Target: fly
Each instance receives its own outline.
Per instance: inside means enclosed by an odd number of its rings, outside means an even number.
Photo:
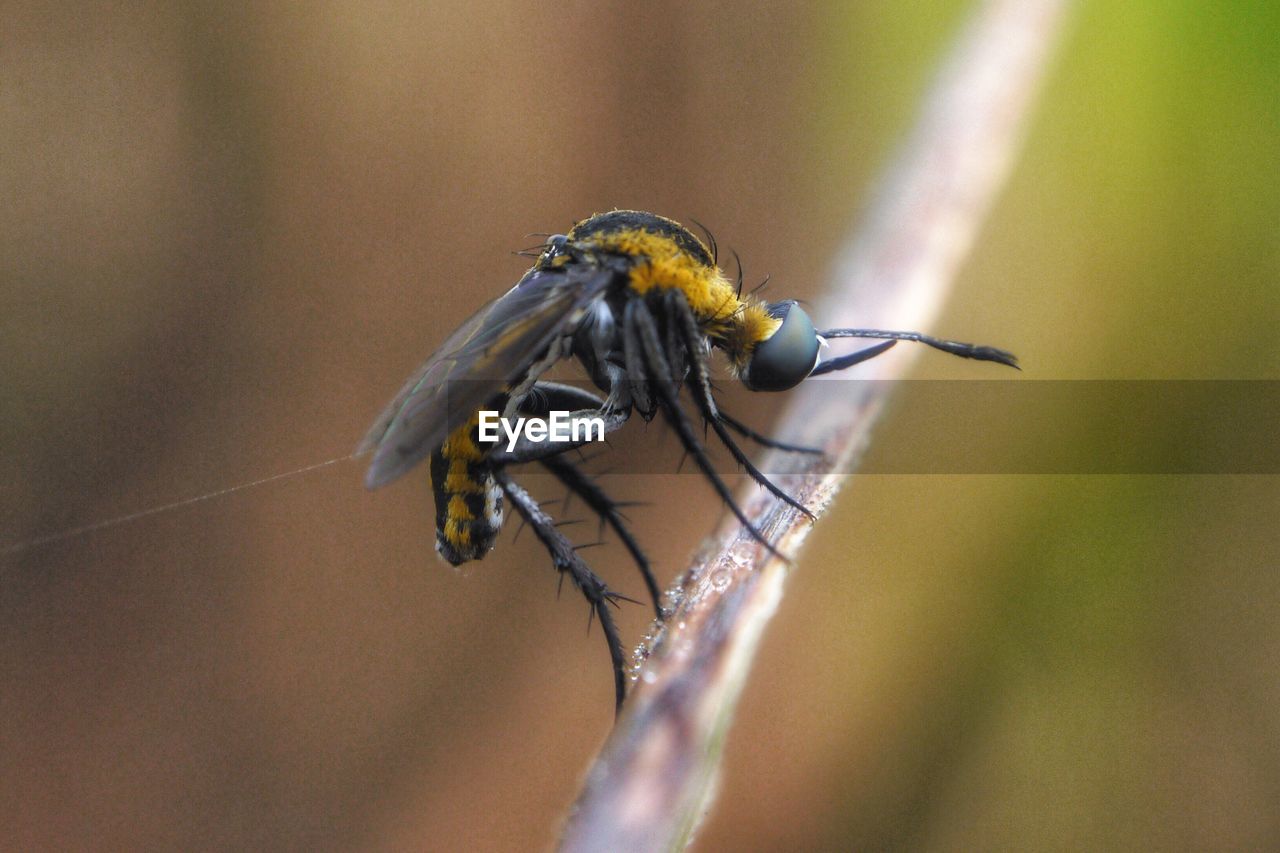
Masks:
[[[436,550],[453,565],[483,558],[494,546],[508,502],[547,548],[555,568],[573,581],[600,620],[612,660],[617,705],[626,695],[622,645],[610,609],[622,598],[591,571],[549,516],[508,473],[512,464],[537,463],[554,475],[614,530],[638,566],[660,620],[660,591],[648,560],[622,519],[619,506],[565,454],[584,443],[578,439],[500,442],[480,439],[479,413],[495,409],[513,417],[544,418],[557,411],[569,411],[571,419],[601,419],[608,433],[621,427],[633,413],[648,421],[661,414],[723,502],[753,536],[772,551],[774,546],[751,524],[712,465],[705,446],[679,397],[687,389],[696,413],[753,480],[800,513],[812,514],[754,466],[731,433],[783,451],[821,452],[779,443],[756,433],[718,408],[710,381],[710,352],[722,352],[733,374],[751,391],[786,391],[806,378],[848,368],[885,352],[901,340],[914,341],[957,356],[1017,367],[1016,358],[1005,350],[930,337],[916,332],[863,329],[816,330],[807,313],[793,300],[768,302],[743,292],[717,265],[715,241],[708,235],[709,246],[679,223],[651,213],[618,209],[580,221],[567,234],[548,237],[534,264],[514,287],[468,319],[409,380],[371,428],[359,449],[374,452],[365,483],[371,489],[387,484],[426,460],[436,507]],[[600,394],[541,379],[553,364],[568,358],[580,364]],[[839,338],[877,339],[882,342],[832,359],[820,360],[820,342]]]

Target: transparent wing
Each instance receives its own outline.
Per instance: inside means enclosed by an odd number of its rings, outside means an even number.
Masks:
[[[614,274],[604,269],[556,271],[531,271],[511,290],[484,306],[449,337],[437,352],[410,378],[367,433],[356,452],[375,451],[366,479],[366,487],[373,489],[397,479],[442,444],[452,428],[466,422],[474,412],[499,393],[523,378],[532,363],[554,339],[573,327],[591,303],[603,294]]]

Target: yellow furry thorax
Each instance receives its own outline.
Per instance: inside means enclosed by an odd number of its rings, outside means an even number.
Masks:
[[[585,249],[625,256],[635,260],[629,274],[629,288],[637,294],[644,295],[656,290],[677,289],[683,293],[698,320],[701,329],[715,345],[725,352],[735,370],[743,368],[755,346],[770,337],[782,322],[769,314],[763,302],[751,296],[741,297],[736,284],[728,278],[718,266],[706,263],[671,237],[642,227],[635,227],[590,234],[580,240],[575,239],[575,233],[593,217],[576,226],[568,235],[569,241]],[[682,239],[696,243],[707,257],[711,254],[701,240],[675,222],[651,215],[666,225],[680,230]]]

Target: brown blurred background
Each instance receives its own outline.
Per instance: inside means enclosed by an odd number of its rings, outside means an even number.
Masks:
[[[742,254],[749,278],[772,274],[776,293],[812,296],[968,9],[968,3],[754,4],[385,3],[356,5],[6,4],[0,47],[0,540],[9,544],[344,456],[403,378],[476,306],[511,284],[524,266],[509,253],[594,211],[625,205],[703,221]],[[435,558],[425,476],[370,494],[353,460],[0,558],[0,849],[535,849],[547,846],[613,716],[606,653],[577,595],[555,596],[556,579],[532,537],[504,538],[491,558],[454,573]],[[804,554],[730,736],[719,803],[700,834],[701,849],[1273,848],[1280,845],[1280,504],[1275,476],[880,476],[855,478]],[[1280,17],[1273,3],[1175,3],[1083,4],[1073,21],[1016,171],[936,332],[1010,347],[1035,379],[1279,379]],[[664,581],[676,573],[720,510],[696,476],[617,476],[618,495],[656,503],[632,513]],[[586,553],[617,589],[640,597],[642,585],[614,544]],[[937,356],[920,359],[920,376],[989,377],[987,368]],[[621,625],[630,642],[645,630],[645,608],[625,607]],[[1100,427],[1087,410],[1069,413],[1082,442]]]

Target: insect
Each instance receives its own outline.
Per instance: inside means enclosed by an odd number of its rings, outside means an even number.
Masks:
[[[504,500],[521,515],[550,554],[554,567],[580,590],[600,620],[612,660],[616,701],[620,707],[625,693],[623,648],[609,607],[621,599],[584,562],[547,513],[509,475],[511,465],[539,463],[586,503],[618,536],[638,566],[660,620],[659,589],[647,559],[623,521],[619,505],[566,456],[581,441],[521,441],[510,447],[479,439],[478,419],[481,408],[537,417],[558,410],[602,418],[609,432],[622,426],[634,412],[647,421],[661,414],[721,499],[756,539],[773,548],[748,520],[714,467],[679,396],[687,389],[696,412],[749,477],[806,516],[809,511],[762,475],[738,445],[732,433],[787,451],[820,452],[777,442],[758,434],[717,407],[709,376],[710,352],[720,350],[733,373],[752,391],[785,391],[811,376],[842,370],[883,353],[900,340],[915,341],[958,356],[1016,366],[1014,355],[996,348],[938,339],[914,332],[861,329],[816,330],[806,312],[793,300],[768,302],[742,292],[741,274],[734,282],[718,266],[716,243],[708,232],[706,242],[675,221],[650,213],[618,209],[580,221],[566,235],[552,235],[538,248],[537,260],[512,289],[483,307],[449,337],[384,410],[358,449],[374,452],[365,483],[371,489],[385,485],[426,461],[436,506],[436,551],[454,566],[486,556],[502,527]],[[563,359],[577,360],[601,395],[541,379],[548,367]],[[819,359],[820,342],[839,338],[881,339],[881,343],[827,360]]]

